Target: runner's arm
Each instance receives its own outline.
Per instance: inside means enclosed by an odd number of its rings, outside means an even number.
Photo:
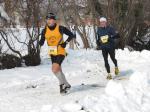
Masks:
[[[73,38],[77,38],[76,37],[70,30],[63,26],[60,26],[60,31],[62,34],[66,34],[68,37],[66,41],[66,42],[70,42]]]
[[[45,41],[45,29],[43,29],[41,35],[41,39],[40,39],[39,44],[40,46],[44,46],[43,45]]]

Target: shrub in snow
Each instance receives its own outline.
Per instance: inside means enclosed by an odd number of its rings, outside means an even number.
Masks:
[[[0,69],[10,69],[16,67],[20,67],[21,65],[21,59],[16,56],[11,54],[12,55],[8,54],[4,54],[6,55],[1,55],[0,58]]]
[[[28,55],[27,55],[22,58],[25,60],[25,64],[28,66],[35,66],[40,64],[41,60],[39,54],[30,55],[32,54]]]

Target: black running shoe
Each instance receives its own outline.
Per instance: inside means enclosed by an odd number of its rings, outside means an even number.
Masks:
[[[61,86],[60,84],[60,93],[66,93],[67,91],[66,92],[66,87],[63,83]]]
[[[71,87],[70,83],[69,85],[66,85],[65,90],[69,90]]]

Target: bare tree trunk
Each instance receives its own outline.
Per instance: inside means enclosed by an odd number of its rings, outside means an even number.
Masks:
[[[84,45],[84,48],[90,48],[89,41],[88,43],[88,38],[86,34],[85,25],[82,20],[79,14],[79,11],[78,6],[75,2],[77,1],[74,0],[70,1],[68,0],[66,1],[62,0],[61,4],[58,0],[57,2],[59,6],[60,4],[61,11],[63,11],[63,13],[62,14],[66,17],[66,16],[69,17],[70,16],[71,21],[74,23],[77,29],[77,31],[79,34]],[[66,3],[70,4],[68,5],[71,6],[72,10],[72,12],[68,12],[70,11],[66,8],[69,6],[65,6],[65,2]],[[66,19],[68,18],[63,18],[66,20],[64,21],[68,21]],[[71,17],[73,13],[74,17]]]
[[[0,56],[2,53],[2,44],[0,39]]]

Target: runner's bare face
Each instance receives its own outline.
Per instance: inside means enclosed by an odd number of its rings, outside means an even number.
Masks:
[[[100,23],[100,27],[106,27],[107,26],[107,22],[105,21],[101,21]]]
[[[47,19],[47,22],[48,26],[53,26],[56,22],[56,20],[52,19]]]

